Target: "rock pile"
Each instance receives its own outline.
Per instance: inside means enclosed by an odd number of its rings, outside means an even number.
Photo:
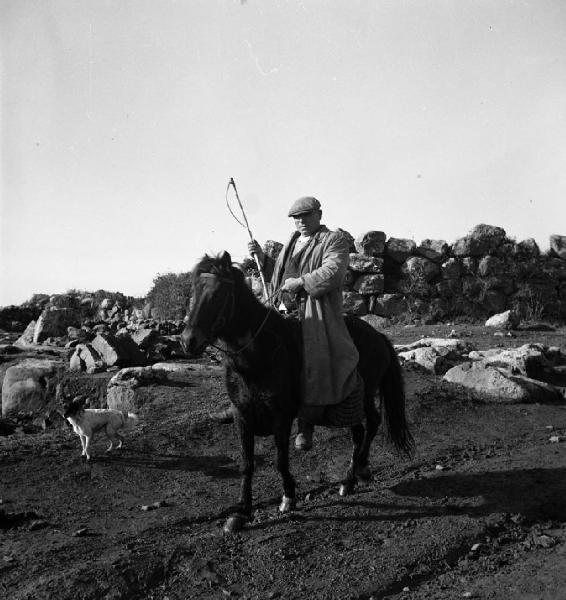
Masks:
[[[467,388],[475,398],[488,402],[543,403],[566,403],[566,358],[557,347],[548,347],[542,344],[527,344],[516,348],[503,350],[496,348],[484,351],[476,351],[468,341],[452,338],[424,338],[409,345],[396,345],[395,348],[400,358],[406,363],[413,363],[437,375],[442,375],[445,382]]]
[[[184,321],[159,321],[144,317],[145,311],[134,308],[122,308],[120,303],[104,298],[97,307],[92,297],[69,294],[50,297],[41,304],[42,309],[37,318],[29,322],[23,333],[14,343],[15,348],[30,350],[43,346],[63,347],[71,351],[70,370],[94,373],[113,368],[141,366],[183,355],[178,336],[184,328]],[[8,306],[7,316],[13,316],[13,310]]]

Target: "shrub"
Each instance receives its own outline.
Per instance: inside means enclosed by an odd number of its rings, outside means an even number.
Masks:
[[[155,311],[155,316],[160,319],[167,319],[172,320],[183,319],[186,315],[191,295],[191,274],[189,272],[177,274],[173,273],[159,274],[153,279],[153,286],[147,295],[146,299]]]
[[[242,268],[247,276],[252,276],[259,277],[259,271],[257,267],[256,263],[254,259],[250,257],[245,257],[241,263]]]

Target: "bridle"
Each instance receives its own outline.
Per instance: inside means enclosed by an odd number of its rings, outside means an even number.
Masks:
[[[231,286],[231,293],[225,295],[225,301],[215,320],[210,329],[211,336],[216,339],[218,331],[234,318],[235,312],[235,294],[234,287],[235,283],[232,279],[212,273],[199,273],[199,278],[211,278]],[[257,330],[249,341],[242,347],[235,351],[228,350],[212,343],[207,344],[228,355],[235,356],[239,354],[249,347],[257,338],[267,322],[271,311],[267,310],[266,315]],[[228,304],[230,298],[231,300],[231,313],[229,317],[225,315]],[[271,295],[269,299],[275,296],[279,289],[276,293]]]
[[[233,280],[229,278],[220,276],[212,273],[201,273],[198,278],[207,279],[213,279],[219,281],[224,284],[229,284],[231,287],[231,293],[224,296],[224,303],[210,328],[211,337],[217,337],[217,332],[229,322],[234,317],[235,309],[235,296],[233,288],[234,284]],[[229,300],[231,300],[231,313],[229,318],[225,315]]]

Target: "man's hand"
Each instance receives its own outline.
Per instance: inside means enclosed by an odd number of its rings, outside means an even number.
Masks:
[[[304,281],[302,277],[300,278],[287,278],[281,287],[281,291],[285,292],[294,293],[298,292],[304,288]]]
[[[262,249],[259,243],[254,239],[248,243],[248,250],[252,256],[255,254],[259,261],[260,265],[263,265],[265,254]]]

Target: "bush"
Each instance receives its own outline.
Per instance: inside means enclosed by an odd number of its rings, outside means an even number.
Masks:
[[[259,271],[255,261],[252,257],[248,257],[243,259],[241,263],[242,268],[247,276],[252,276],[259,277]]]
[[[172,320],[183,319],[186,315],[190,300],[191,294],[191,274],[190,272],[177,274],[173,273],[163,274],[158,274],[153,281],[153,286],[146,298],[147,301],[155,311],[156,318]]]

